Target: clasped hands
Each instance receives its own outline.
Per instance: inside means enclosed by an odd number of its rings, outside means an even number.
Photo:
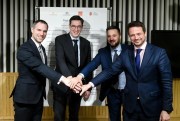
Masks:
[[[63,83],[67,86],[71,88],[69,89],[71,89],[76,93],[80,93],[80,96],[83,96],[85,101],[86,100],[88,99],[90,95],[90,91],[87,90],[91,88],[91,86],[86,86],[90,84],[83,85],[82,80],[83,77],[81,75],[77,75],[76,77],[69,76],[69,77],[63,79]]]
[[[70,88],[71,89],[76,93],[80,93],[81,89],[83,85],[82,81],[82,77],[79,75],[78,75],[75,77],[70,76],[66,78],[69,80],[68,85]]]

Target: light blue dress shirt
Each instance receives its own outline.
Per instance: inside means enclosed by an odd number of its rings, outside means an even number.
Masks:
[[[119,80],[118,85],[118,89],[120,89],[120,90],[124,89],[124,88],[126,84],[126,79],[125,74],[123,71],[120,75],[119,73]],[[119,56],[122,50],[120,43],[116,48],[111,48],[111,55],[113,60],[114,53],[115,54],[114,50],[117,50],[117,53]],[[116,85],[116,84],[115,83],[115,85]]]

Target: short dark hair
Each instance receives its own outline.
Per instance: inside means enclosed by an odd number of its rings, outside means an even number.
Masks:
[[[80,20],[82,25],[83,25],[84,21],[79,15],[75,15],[71,17],[69,21],[69,25],[71,25],[72,20]]]
[[[133,21],[129,23],[127,27],[128,31],[130,31],[128,30],[132,27],[142,27],[143,32],[145,33],[146,31],[145,25],[141,22],[139,21]]]
[[[48,27],[48,25],[46,21],[42,20],[38,20],[34,21],[34,22],[31,27],[35,28],[33,27],[35,27],[37,23],[42,23],[46,25],[47,25],[47,29]]]
[[[118,31],[119,35],[121,34],[119,27],[115,26],[109,26],[108,28],[107,26],[106,32],[108,32],[108,30],[115,29]]]

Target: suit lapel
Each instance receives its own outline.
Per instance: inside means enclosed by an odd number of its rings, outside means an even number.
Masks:
[[[69,50],[66,52],[68,52],[68,56],[71,56],[69,57],[73,59],[70,59],[71,63],[75,66],[77,66],[77,64],[75,60],[76,60],[75,55],[75,53],[73,45],[72,40],[69,34],[68,33],[66,37],[68,38],[65,40],[68,40],[64,42],[66,42],[65,47],[68,47],[65,49]]]
[[[80,48],[80,66],[84,64],[84,61],[85,63],[87,58],[85,57],[88,55],[88,51],[86,51],[90,49],[86,47],[90,47],[88,46],[87,45],[86,41],[82,40],[85,38],[79,37],[80,41],[79,42],[80,46],[79,44]]]
[[[80,42],[79,41],[80,47],[80,65],[81,65],[84,57],[83,50],[84,48],[82,47],[86,47],[84,45],[84,41],[80,41],[83,39],[80,37],[79,36]]]
[[[133,68],[131,68],[132,72],[132,74],[136,80],[137,78],[137,74],[135,62],[134,50],[134,46],[132,44],[129,48],[131,49],[128,49],[128,51],[130,63],[132,66],[129,66]]]
[[[34,40],[30,39],[28,41],[32,47],[32,50],[37,54],[40,59],[41,59],[41,56],[37,47],[33,41]],[[43,53],[45,58],[45,64],[47,64],[47,57],[46,52],[44,46],[42,46]]]
[[[143,70],[148,63],[149,63],[149,59],[150,59],[153,53],[151,49],[151,45],[149,44],[147,44],[143,58],[140,69],[139,76],[137,74],[135,62],[134,49],[134,48],[132,45],[130,48],[128,53],[129,53],[130,64],[131,62],[132,66],[131,66],[134,73],[131,74],[135,77],[133,78],[136,78],[137,79],[141,77],[143,73]]]
[[[45,64],[47,65],[47,57],[46,52],[44,46],[42,46],[42,48],[45,60]]]
[[[105,50],[105,52],[104,57],[105,55],[104,59],[105,59],[109,62],[110,66],[112,64],[112,60],[111,51],[109,46],[107,46]]]
[[[30,39],[28,41],[31,46],[32,49],[38,57],[38,58],[42,59],[41,58],[39,51],[37,47],[33,41],[34,40]]]
[[[144,55],[142,61],[140,69],[140,71],[139,75],[140,75],[144,74],[142,73],[144,68],[145,68],[145,67],[149,62],[149,61],[152,56],[153,52],[150,44],[147,44]]]

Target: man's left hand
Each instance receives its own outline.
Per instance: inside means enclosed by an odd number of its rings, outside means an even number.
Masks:
[[[168,112],[163,110],[160,115],[160,120],[158,121],[170,121],[170,114],[166,113]]]

